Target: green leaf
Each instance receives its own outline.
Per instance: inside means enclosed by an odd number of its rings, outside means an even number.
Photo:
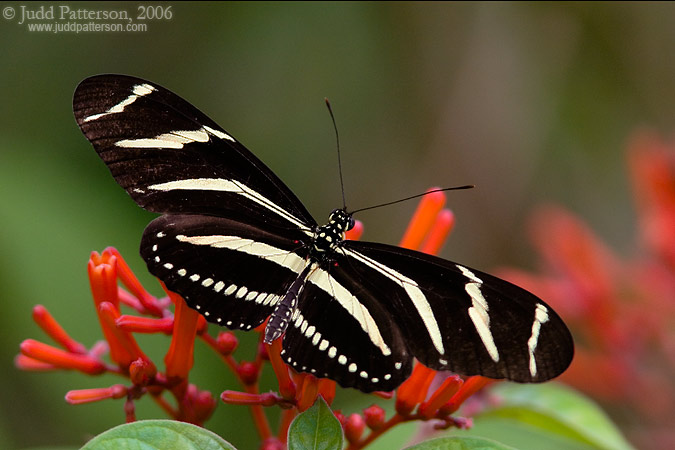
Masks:
[[[477,437],[447,437],[445,438],[433,439],[407,448],[406,450],[514,450],[514,448],[488,439]]]
[[[547,436],[553,441],[558,442],[558,448],[583,448],[621,450],[628,450],[633,448],[607,416],[594,402],[572,389],[557,383],[550,383],[539,385],[522,385],[503,383],[495,388],[493,392],[502,397],[504,404],[500,407],[476,417],[474,430],[478,434],[486,435],[482,431],[482,424],[488,419],[498,419],[516,424],[521,428],[531,428],[539,436]],[[519,448],[528,448],[524,444],[507,441]]]
[[[83,446],[81,450],[159,450],[163,449],[186,450],[237,450],[233,446],[214,433],[198,426],[182,422],[167,420],[144,420],[118,426],[99,435]]]
[[[313,406],[295,418],[289,429],[288,436],[288,450],[334,450],[341,449],[343,444],[343,437],[341,425],[321,396],[319,397]]]

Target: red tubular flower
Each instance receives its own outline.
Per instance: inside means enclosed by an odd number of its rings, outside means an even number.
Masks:
[[[291,400],[295,398],[296,392],[296,387],[291,378],[289,372],[289,367],[285,364],[281,358],[282,340],[278,339],[268,346],[268,353],[269,359],[278,381],[279,387],[279,391],[282,397],[287,400]]]
[[[479,376],[473,376],[468,378],[462,383],[458,383],[456,380],[449,383],[445,388],[450,392],[455,391],[448,402],[438,410],[438,414],[442,416],[446,416],[454,413],[468,398],[495,380],[493,380]]]
[[[116,326],[120,329],[128,332],[145,333],[158,333],[171,334],[174,329],[174,318],[170,317],[162,319],[149,318],[130,315],[121,315],[116,322]]]
[[[436,191],[422,197],[405,233],[399,245],[402,247],[410,249],[419,249],[435,223],[442,208],[445,203],[445,193]],[[430,191],[438,188],[431,188]]]
[[[14,363],[16,367],[21,370],[30,371],[50,371],[60,369],[60,368],[52,364],[37,360],[27,356],[20,354],[15,357]]]
[[[326,378],[322,378],[318,380],[318,389],[319,395],[321,395],[328,405],[331,405],[335,397],[336,391],[336,382],[332,380]]]
[[[72,339],[47,310],[43,305],[36,305],[33,309],[33,319],[47,335],[69,352],[74,353],[86,353],[86,349],[84,345]]]
[[[298,388],[296,396],[296,406],[300,412],[304,411],[313,405],[319,394],[319,386],[317,378],[310,374],[301,374],[301,381],[298,385]]]
[[[127,395],[128,389],[122,385],[118,384],[105,388],[99,388],[76,390],[69,391],[65,397],[66,401],[71,404],[81,404],[94,402],[109,399],[117,399],[125,397]]]
[[[403,416],[409,415],[426,397],[430,385],[436,375],[435,371],[421,364],[416,364],[411,375],[397,390],[396,409],[397,413]]]
[[[163,310],[157,303],[155,298],[144,289],[137,278],[133,273],[126,262],[115,248],[109,247],[104,250],[103,255],[111,258],[114,257],[116,262],[116,267],[119,279],[140,303],[144,309],[138,311],[143,313],[150,314],[157,317],[163,317]]]
[[[441,407],[455,397],[455,395],[460,389],[464,383],[460,376],[454,375],[445,379],[440,387],[431,395],[429,399],[420,405],[419,410],[420,415],[426,419],[434,417]],[[444,412],[443,416],[455,412],[453,411]],[[463,403],[463,400],[457,404]]]
[[[20,348],[22,354],[34,360],[54,366],[59,368],[77,370],[90,375],[96,375],[105,372],[106,368],[104,364],[88,355],[75,354],[31,339],[27,339],[21,343]]]
[[[106,302],[101,302],[98,307],[99,319],[104,330],[108,330],[107,336],[107,340],[110,346],[111,358],[119,365],[122,370],[127,371],[130,365],[139,358],[150,361],[140,348],[133,335],[117,327],[116,322],[120,315],[119,310],[114,307],[112,303]]]
[[[178,295],[165,289],[175,306],[174,328],[170,347],[164,359],[166,366],[166,376],[170,383],[174,380],[187,380],[188,374],[192,367],[193,363],[193,358],[194,342],[196,335],[200,314],[195,310],[189,308],[183,299]]]
[[[250,405],[274,406],[282,400],[279,396],[273,393],[268,393],[258,394],[228,390],[221,392],[221,400],[229,404]]]
[[[439,211],[434,222],[427,235],[427,236],[420,249],[422,252],[434,255],[438,254],[449,234],[454,226],[455,220],[454,215],[449,209],[444,209]]]

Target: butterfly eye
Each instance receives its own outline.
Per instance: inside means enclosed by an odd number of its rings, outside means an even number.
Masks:
[[[348,226],[346,230],[347,231],[348,231],[354,228],[355,224],[355,219],[351,216],[349,216],[349,221]]]

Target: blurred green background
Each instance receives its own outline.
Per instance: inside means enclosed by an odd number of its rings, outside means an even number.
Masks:
[[[147,32],[61,34],[30,32],[19,18],[0,18],[0,280],[2,291],[0,369],[0,448],[19,448],[51,444],[80,445],[84,439],[123,421],[122,401],[70,407],[62,400],[66,390],[110,385],[121,381],[111,376],[93,378],[74,373],[20,373],[12,364],[20,342],[27,337],[46,339],[31,319],[31,306],[43,303],[75,338],[90,346],[101,337],[91,302],[85,268],[90,251],[116,246],[153,293],[159,293],[157,283],[148,276],[137,252],[141,232],[153,216],[137,207],[117,185],[77,127],[71,112],[72,91],[83,78],[100,73],[125,73],[148,79],[172,90],[201,109],[256,153],[294,190],[320,222],[340,201],[334,133],[322,99],[331,98],[340,132],[347,205],[354,209],[422,192],[429,187],[474,184],[479,188],[449,194],[449,205],[457,216],[457,226],[441,256],[487,270],[502,265],[533,267],[534,257],[524,224],[536,205],[555,202],[575,211],[620,252],[631,252],[635,225],[624,157],[626,139],[637,127],[647,125],[670,135],[675,125],[675,5],[671,3],[228,3],[171,3],[171,20],[149,20]],[[409,203],[362,213],[367,239],[397,243],[416,204]],[[207,426],[242,448],[252,448],[257,440],[245,409],[221,405]],[[192,381],[216,394],[236,384],[216,357],[199,347]],[[134,17],[142,3],[53,3],[92,10],[126,9]],[[158,363],[169,343],[165,336],[142,339]],[[146,398],[136,405],[140,417],[164,417]],[[11,7],[20,15],[21,2],[2,2],[1,10]]]

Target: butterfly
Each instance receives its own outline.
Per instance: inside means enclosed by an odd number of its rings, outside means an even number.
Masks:
[[[324,225],[319,225],[300,201],[274,173],[236,139],[187,101],[155,83],[124,75],[97,75],[81,81],[74,94],[73,109],[78,125],[116,180],[141,208],[161,214],[146,227],[139,250],[151,273],[211,322],[230,329],[251,330],[266,322],[264,342],[283,339],[281,357],[294,370],[332,379],[344,387],[352,387],[365,392],[394,390],[410,375],[414,358],[432,369],[523,382],[543,382],[559,375],[570,365],[574,351],[572,336],[563,321],[545,302],[520,287],[486,273],[430,255],[385,244],[345,240],[343,234],[355,224],[352,215],[342,207],[333,211]]]

